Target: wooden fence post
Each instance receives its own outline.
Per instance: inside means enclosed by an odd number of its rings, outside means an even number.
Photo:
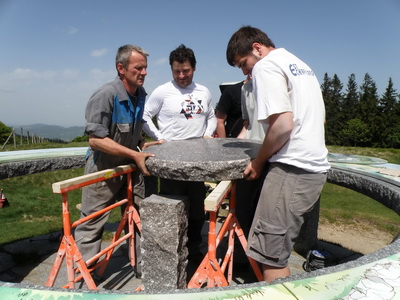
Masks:
[[[1,148],[1,150],[3,150],[6,144],[7,144],[13,133],[13,131],[12,131],[5,142]]]

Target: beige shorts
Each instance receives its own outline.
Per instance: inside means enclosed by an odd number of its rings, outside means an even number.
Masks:
[[[326,174],[311,173],[296,167],[279,163],[271,163],[266,177],[263,186],[249,236],[247,255],[261,263],[276,267],[286,267],[293,247],[295,238],[298,236],[302,225],[304,221],[304,214],[311,210],[319,198],[322,189],[327,177]]]

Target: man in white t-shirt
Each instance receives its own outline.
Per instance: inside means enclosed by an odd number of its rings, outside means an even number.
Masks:
[[[252,74],[253,89],[257,105],[257,121],[268,123],[268,128],[261,148],[255,159],[249,163],[243,174],[249,181],[258,178],[266,164],[269,164],[268,169],[249,236],[247,255],[251,257],[262,264],[264,280],[270,282],[278,278],[291,275],[288,262],[294,242],[304,221],[304,215],[312,209],[317,202],[330,167],[327,158],[328,151],[325,145],[324,130],[325,110],[319,83],[314,73],[309,66],[292,54],[282,48],[276,49],[274,44],[265,33],[254,27],[244,26],[232,35],[227,47],[226,57],[229,64],[240,68],[245,75]]]
[[[211,94],[205,86],[194,83],[193,78],[196,67],[196,60],[193,50],[181,44],[178,48],[171,52],[169,59],[172,72],[173,80],[166,83],[156,88],[145,103],[144,117],[145,122],[143,129],[152,139],[164,142],[197,138],[212,137],[215,130],[217,122],[212,105]],[[188,196],[190,202],[189,209],[188,247],[189,251],[189,259],[198,262],[204,257],[199,251],[201,243],[201,230],[204,223],[204,201],[206,194],[206,189],[203,182],[185,181],[179,181],[160,178],[160,194],[183,195]],[[151,119],[157,115],[157,128]]]

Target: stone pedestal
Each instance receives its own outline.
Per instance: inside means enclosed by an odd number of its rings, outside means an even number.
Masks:
[[[140,210],[142,229],[141,245],[142,247],[142,286],[146,292],[159,292],[177,289],[181,289],[186,287],[186,274],[187,258],[188,252],[186,247],[187,239],[187,228],[188,224],[186,210],[187,197],[183,196],[170,196],[152,195],[142,201]]]

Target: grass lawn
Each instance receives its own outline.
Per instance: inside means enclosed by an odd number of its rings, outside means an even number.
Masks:
[[[52,193],[51,184],[60,181],[82,175],[84,169],[67,170],[42,173],[0,180],[0,186],[11,203],[9,208],[0,209],[0,245],[13,241],[62,230],[61,210],[61,195]],[[362,226],[373,226],[394,235],[400,231],[400,217],[394,212],[378,202],[358,193],[342,187],[327,183],[324,188],[321,197],[321,220],[333,223]],[[400,164],[400,150],[394,149],[384,149],[341,147],[328,147],[330,152],[371,156],[385,159],[392,163]],[[74,221],[79,218],[79,212],[75,206],[81,201],[81,190],[69,193],[69,200],[72,220]],[[111,215],[110,222],[117,222],[120,217],[120,212],[117,208]],[[77,143],[73,147],[87,146],[87,143]],[[56,144],[52,148],[58,148],[64,146]]]
[[[321,196],[320,221],[336,224],[346,224],[346,226],[356,226],[366,230],[371,226],[382,231],[389,232],[393,237],[400,232],[400,219],[399,215],[379,202],[361,194],[340,186],[329,183],[325,183]]]

